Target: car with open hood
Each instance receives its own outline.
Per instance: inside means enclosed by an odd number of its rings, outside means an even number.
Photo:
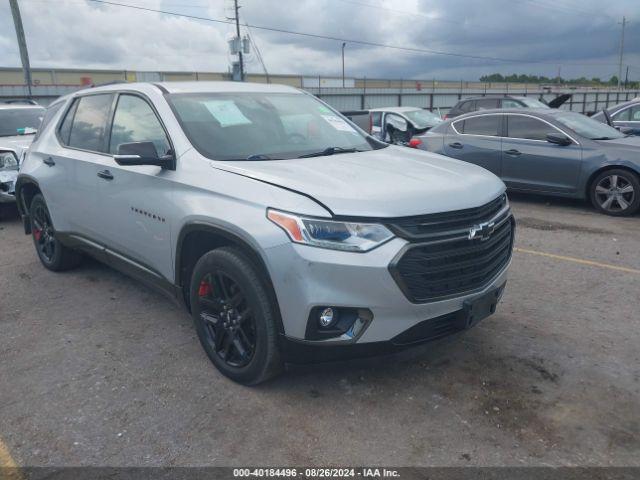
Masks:
[[[26,234],[31,234],[37,255],[45,268],[56,271],[74,268],[87,253],[151,285],[189,308],[202,346],[219,371],[240,383],[256,384],[278,373],[284,362],[302,362],[391,351],[465,330],[494,312],[504,290],[513,246],[514,225],[503,182],[483,168],[430,153],[389,145],[370,136],[316,97],[292,87],[231,82],[114,84],[80,91],[56,103],[56,112],[29,149],[15,187]]]

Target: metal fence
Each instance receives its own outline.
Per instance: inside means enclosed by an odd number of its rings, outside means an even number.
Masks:
[[[352,78],[318,76],[246,74],[249,82],[284,84],[304,89],[316,95],[339,110],[358,110],[394,106],[411,106],[429,109],[445,115],[461,98],[486,95],[524,95],[549,101],[562,94],[572,93],[571,99],[560,108],[583,113],[589,113],[640,96],[640,89],[629,90],[603,86],[546,85],[515,83],[492,83],[455,81]],[[152,72],[112,70],[33,69],[34,84],[32,88],[33,97],[45,106],[61,95],[68,94],[92,84],[117,81],[186,81],[229,80],[229,74],[221,72]],[[0,100],[27,97],[27,88],[23,83],[21,70],[13,68],[0,68]]]

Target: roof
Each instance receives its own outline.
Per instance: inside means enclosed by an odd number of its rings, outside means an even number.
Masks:
[[[400,113],[404,112],[417,111],[422,110],[422,109],[418,107],[414,107],[404,106],[402,107],[389,107],[370,109],[371,112],[375,112],[379,111],[384,112],[396,112]]]
[[[114,91],[126,89],[130,90],[143,89],[153,86],[159,87],[170,93],[225,93],[223,92],[238,93],[244,92],[251,93],[300,93],[300,90],[286,85],[222,81],[193,81],[189,82],[157,82],[119,83],[95,87],[88,90],[94,91]]]
[[[0,103],[0,110],[15,110],[38,109],[42,110],[46,107],[44,107],[40,105],[24,104],[18,103]]]
[[[459,100],[459,102],[467,101],[471,100],[488,99],[504,98],[511,99],[528,99],[532,98],[537,99],[537,98],[520,95],[500,94],[488,94],[483,96],[482,95],[470,97],[466,97]]]
[[[565,113],[579,113],[577,112],[571,112],[566,110],[554,109],[532,108],[509,108],[507,109],[487,109],[470,112],[454,117],[450,119],[452,122],[469,117],[480,115],[493,114],[524,114],[539,117],[554,116]]]

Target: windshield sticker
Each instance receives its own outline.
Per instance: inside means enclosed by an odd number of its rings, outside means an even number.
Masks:
[[[353,133],[356,131],[348,123],[341,118],[335,115],[321,115],[324,120],[328,122],[331,126],[337,130],[349,132]]]
[[[318,106],[318,111],[319,111],[326,114],[331,114],[332,112],[330,109],[323,105],[319,105],[321,106]]]
[[[240,110],[233,101],[229,100],[219,101],[214,100],[203,102],[205,106],[222,127],[251,124],[252,123]]]

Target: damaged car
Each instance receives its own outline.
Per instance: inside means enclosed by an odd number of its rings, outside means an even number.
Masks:
[[[44,116],[45,108],[28,102],[24,104],[9,102],[0,105],[0,204],[15,204],[15,183],[17,178],[20,159],[32,141]]]

